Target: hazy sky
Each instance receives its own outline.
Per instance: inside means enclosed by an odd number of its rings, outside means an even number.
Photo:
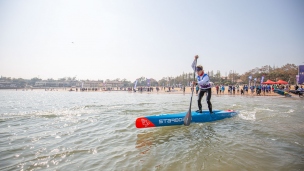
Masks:
[[[288,63],[299,65],[304,63],[304,0],[168,0],[29,0],[0,0],[0,75],[7,77],[22,78],[28,78],[39,77],[43,79],[52,78],[56,79],[60,78],[77,76],[77,79],[108,79],[125,78],[132,81],[142,76],[158,80],[165,76],[176,76],[186,72],[192,72],[191,64],[196,54],[200,56],[198,63],[203,65],[205,71],[215,71],[220,70],[223,76],[232,69],[241,74],[256,67],[267,65],[281,66]]]

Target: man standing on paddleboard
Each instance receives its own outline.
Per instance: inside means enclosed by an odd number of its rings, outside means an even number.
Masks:
[[[197,62],[198,56],[197,54],[195,57],[194,64],[192,64],[192,68],[196,70],[197,76],[197,82],[193,81],[193,86],[197,84],[200,88],[200,91],[198,95],[198,108],[200,109],[195,112],[202,113],[202,106],[201,102],[202,98],[206,92],[207,99],[206,97],[208,108],[211,115],[212,113],[212,105],[210,99],[211,101],[211,87],[210,80],[208,74],[205,74],[202,66],[200,65],[196,66],[196,60]]]

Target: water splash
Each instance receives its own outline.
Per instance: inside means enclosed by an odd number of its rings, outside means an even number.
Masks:
[[[240,113],[238,115],[241,119],[255,121],[256,119],[256,111],[240,111]]]
[[[290,109],[286,112],[283,113],[293,113],[295,111],[293,109]]]

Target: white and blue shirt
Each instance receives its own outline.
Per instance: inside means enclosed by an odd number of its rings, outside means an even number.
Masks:
[[[211,88],[210,80],[208,74],[205,74],[201,76],[197,76],[197,83],[201,89],[207,89]]]

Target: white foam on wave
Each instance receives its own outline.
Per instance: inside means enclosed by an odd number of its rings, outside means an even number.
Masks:
[[[295,111],[293,109],[290,109],[286,112],[283,113],[293,113]]]
[[[304,145],[300,144],[299,142],[295,142],[295,144],[302,146],[304,146]]]
[[[115,105],[113,106],[109,106],[108,109],[114,109],[123,108],[125,106],[123,105]]]
[[[290,108],[291,106],[290,105],[282,104],[278,104],[277,106],[281,107]]]
[[[250,120],[255,121],[256,119],[256,115],[255,117],[256,112],[254,111],[240,111],[239,115],[238,116],[242,119],[246,120]]]
[[[255,111],[269,111],[273,112],[274,110],[267,108],[255,108]]]
[[[63,108],[63,109],[42,110],[38,111],[34,110],[35,111],[19,111],[12,113],[8,113],[0,114],[0,117],[6,120],[13,119],[22,118],[26,118],[30,117],[33,118],[38,117],[51,118],[55,118],[60,117],[58,118],[68,120],[70,119],[79,117],[83,115],[83,114],[87,114],[91,112],[91,110],[83,109],[81,108],[77,110],[75,110],[67,108]]]

